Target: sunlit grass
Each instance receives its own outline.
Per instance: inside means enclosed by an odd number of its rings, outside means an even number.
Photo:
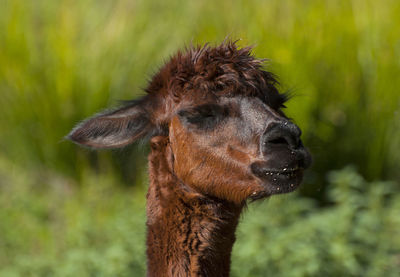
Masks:
[[[0,85],[2,114],[0,140],[4,156],[30,166],[41,164],[76,177],[82,165],[76,162],[78,155],[88,156],[81,150],[61,140],[75,123],[97,111],[117,104],[118,100],[134,98],[142,93],[148,79],[164,61],[178,49],[194,43],[219,43],[228,37],[241,39],[240,45],[253,44],[256,56],[270,58],[269,68],[279,75],[284,90],[289,89],[297,96],[288,105],[288,112],[304,130],[306,142],[319,160],[315,172],[323,176],[325,171],[349,163],[356,164],[367,178],[388,178],[399,177],[396,167],[399,151],[389,151],[399,144],[399,133],[394,126],[399,120],[399,82],[400,64],[399,28],[395,28],[400,7],[397,1],[314,1],[240,1],[236,2],[188,1],[44,1],[34,2],[4,0],[0,12]]]

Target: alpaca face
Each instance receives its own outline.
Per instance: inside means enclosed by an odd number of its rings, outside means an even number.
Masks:
[[[254,199],[265,197],[273,194],[289,192],[297,188],[302,180],[303,170],[309,166],[311,158],[300,139],[301,132],[299,128],[288,120],[277,106],[274,107],[258,98],[238,95],[233,97],[220,97],[201,104],[187,103],[180,108],[169,124],[169,137],[174,158],[174,172],[184,183],[205,194],[239,203],[250,197]]]
[[[249,198],[256,199],[279,193],[289,192],[297,188],[302,180],[303,170],[310,165],[311,157],[300,140],[301,130],[287,118],[281,110],[286,99],[285,95],[278,92],[274,75],[262,69],[262,61],[251,55],[251,48],[239,48],[232,42],[215,47],[192,48],[185,52],[179,52],[167,62],[152,79],[146,91],[147,95],[138,100],[131,101],[121,108],[96,115],[78,125],[67,137],[75,142],[92,148],[111,148],[122,147],[139,139],[160,136],[167,139],[173,157],[171,157],[173,174],[186,184],[204,194],[239,203]]]

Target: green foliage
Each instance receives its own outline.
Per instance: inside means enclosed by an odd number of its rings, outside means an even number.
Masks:
[[[117,104],[117,100],[134,98],[141,94],[149,76],[174,52],[190,43],[219,43],[227,36],[242,38],[241,45],[256,44],[255,55],[271,59],[269,68],[279,75],[283,84],[297,96],[288,105],[288,113],[303,128],[305,142],[311,149],[317,161],[308,181],[317,187],[328,171],[350,163],[357,165],[361,173],[369,179],[400,178],[398,168],[400,153],[400,96],[398,92],[400,68],[399,20],[400,2],[394,0],[372,1],[283,1],[279,0],[221,1],[160,1],[128,0],[110,1],[88,0],[44,0],[40,1],[2,0],[0,11],[0,108],[0,145],[3,155],[27,167],[44,166],[79,179],[81,169],[92,163],[95,155],[62,140],[75,123],[100,110]],[[110,164],[125,181],[131,181],[143,160],[108,152],[99,154],[100,163]],[[116,161],[122,159],[134,167],[128,169]]]
[[[273,197],[260,205],[251,205],[238,229],[238,241],[234,248],[232,265],[234,276],[398,276],[400,267],[400,198],[394,182],[373,182],[369,184],[350,166],[340,171],[335,171],[329,174],[328,199],[331,205],[324,207],[318,207],[315,201],[292,194],[285,196]]]
[[[0,276],[83,276],[145,276],[145,192],[143,186],[135,189],[119,188],[115,183],[115,179],[109,174],[94,175],[88,172],[83,179],[85,183],[84,188],[79,188],[69,179],[63,179],[58,176],[46,175],[28,175],[22,170],[16,166],[0,161]]]
[[[89,172],[85,173],[85,188],[78,189],[71,181],[53,176],[28,176],[15,166],[9,167],[2,161],[0,195],[0,276],[145,276],[145,198],[143,186],[138,189],[120,188],[114,185],[115,179],[109,174],[94,175]],[[296,193],[283,196],[275,196],[261,203],[251,203],[240,224],[233,253],[232,276],[398,276],[400,264],[400,195],[393,182],[375,182],[368,184],[352,167],[329,174],[328,191],[330,206],[318,207],[316,201],[305,198]],[[7,182],[15,185],[7,186]]]

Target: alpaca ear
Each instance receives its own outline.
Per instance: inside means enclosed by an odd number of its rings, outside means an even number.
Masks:
[[[125,146],[132,143],[137,140],[144,137],[152,132],[155,128],[149,117],[149,113],[146,109],[148,100],[146,96],[138,100],[130,101],[124,106],[114,110],[108,111],[95,115],[79,124],[68,134],[66,138],[78,144],[89,147],[96,148],[116,148]]]

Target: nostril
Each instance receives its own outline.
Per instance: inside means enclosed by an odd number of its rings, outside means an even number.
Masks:
[[[267,137],[264,141],[264,143],[266,147],[270,146],[271,147],[275,146],[279,147],[278,146],[288,147],[292,149],[297,149],[300,145],[301,143],[299,138],[291,135],[290,134],[286,135],[279,134],[281,135],[279,135],[274,136],[274,135]]]
[[[289,122],[280,123],[270,124],[267,128],[263,135],[262,139],[264,146],[264,151],[270,147],[288,147],[292,149],[296,149],[301,147],[301,143],[300,136],[301,133],[299,128],[294,124]]]

